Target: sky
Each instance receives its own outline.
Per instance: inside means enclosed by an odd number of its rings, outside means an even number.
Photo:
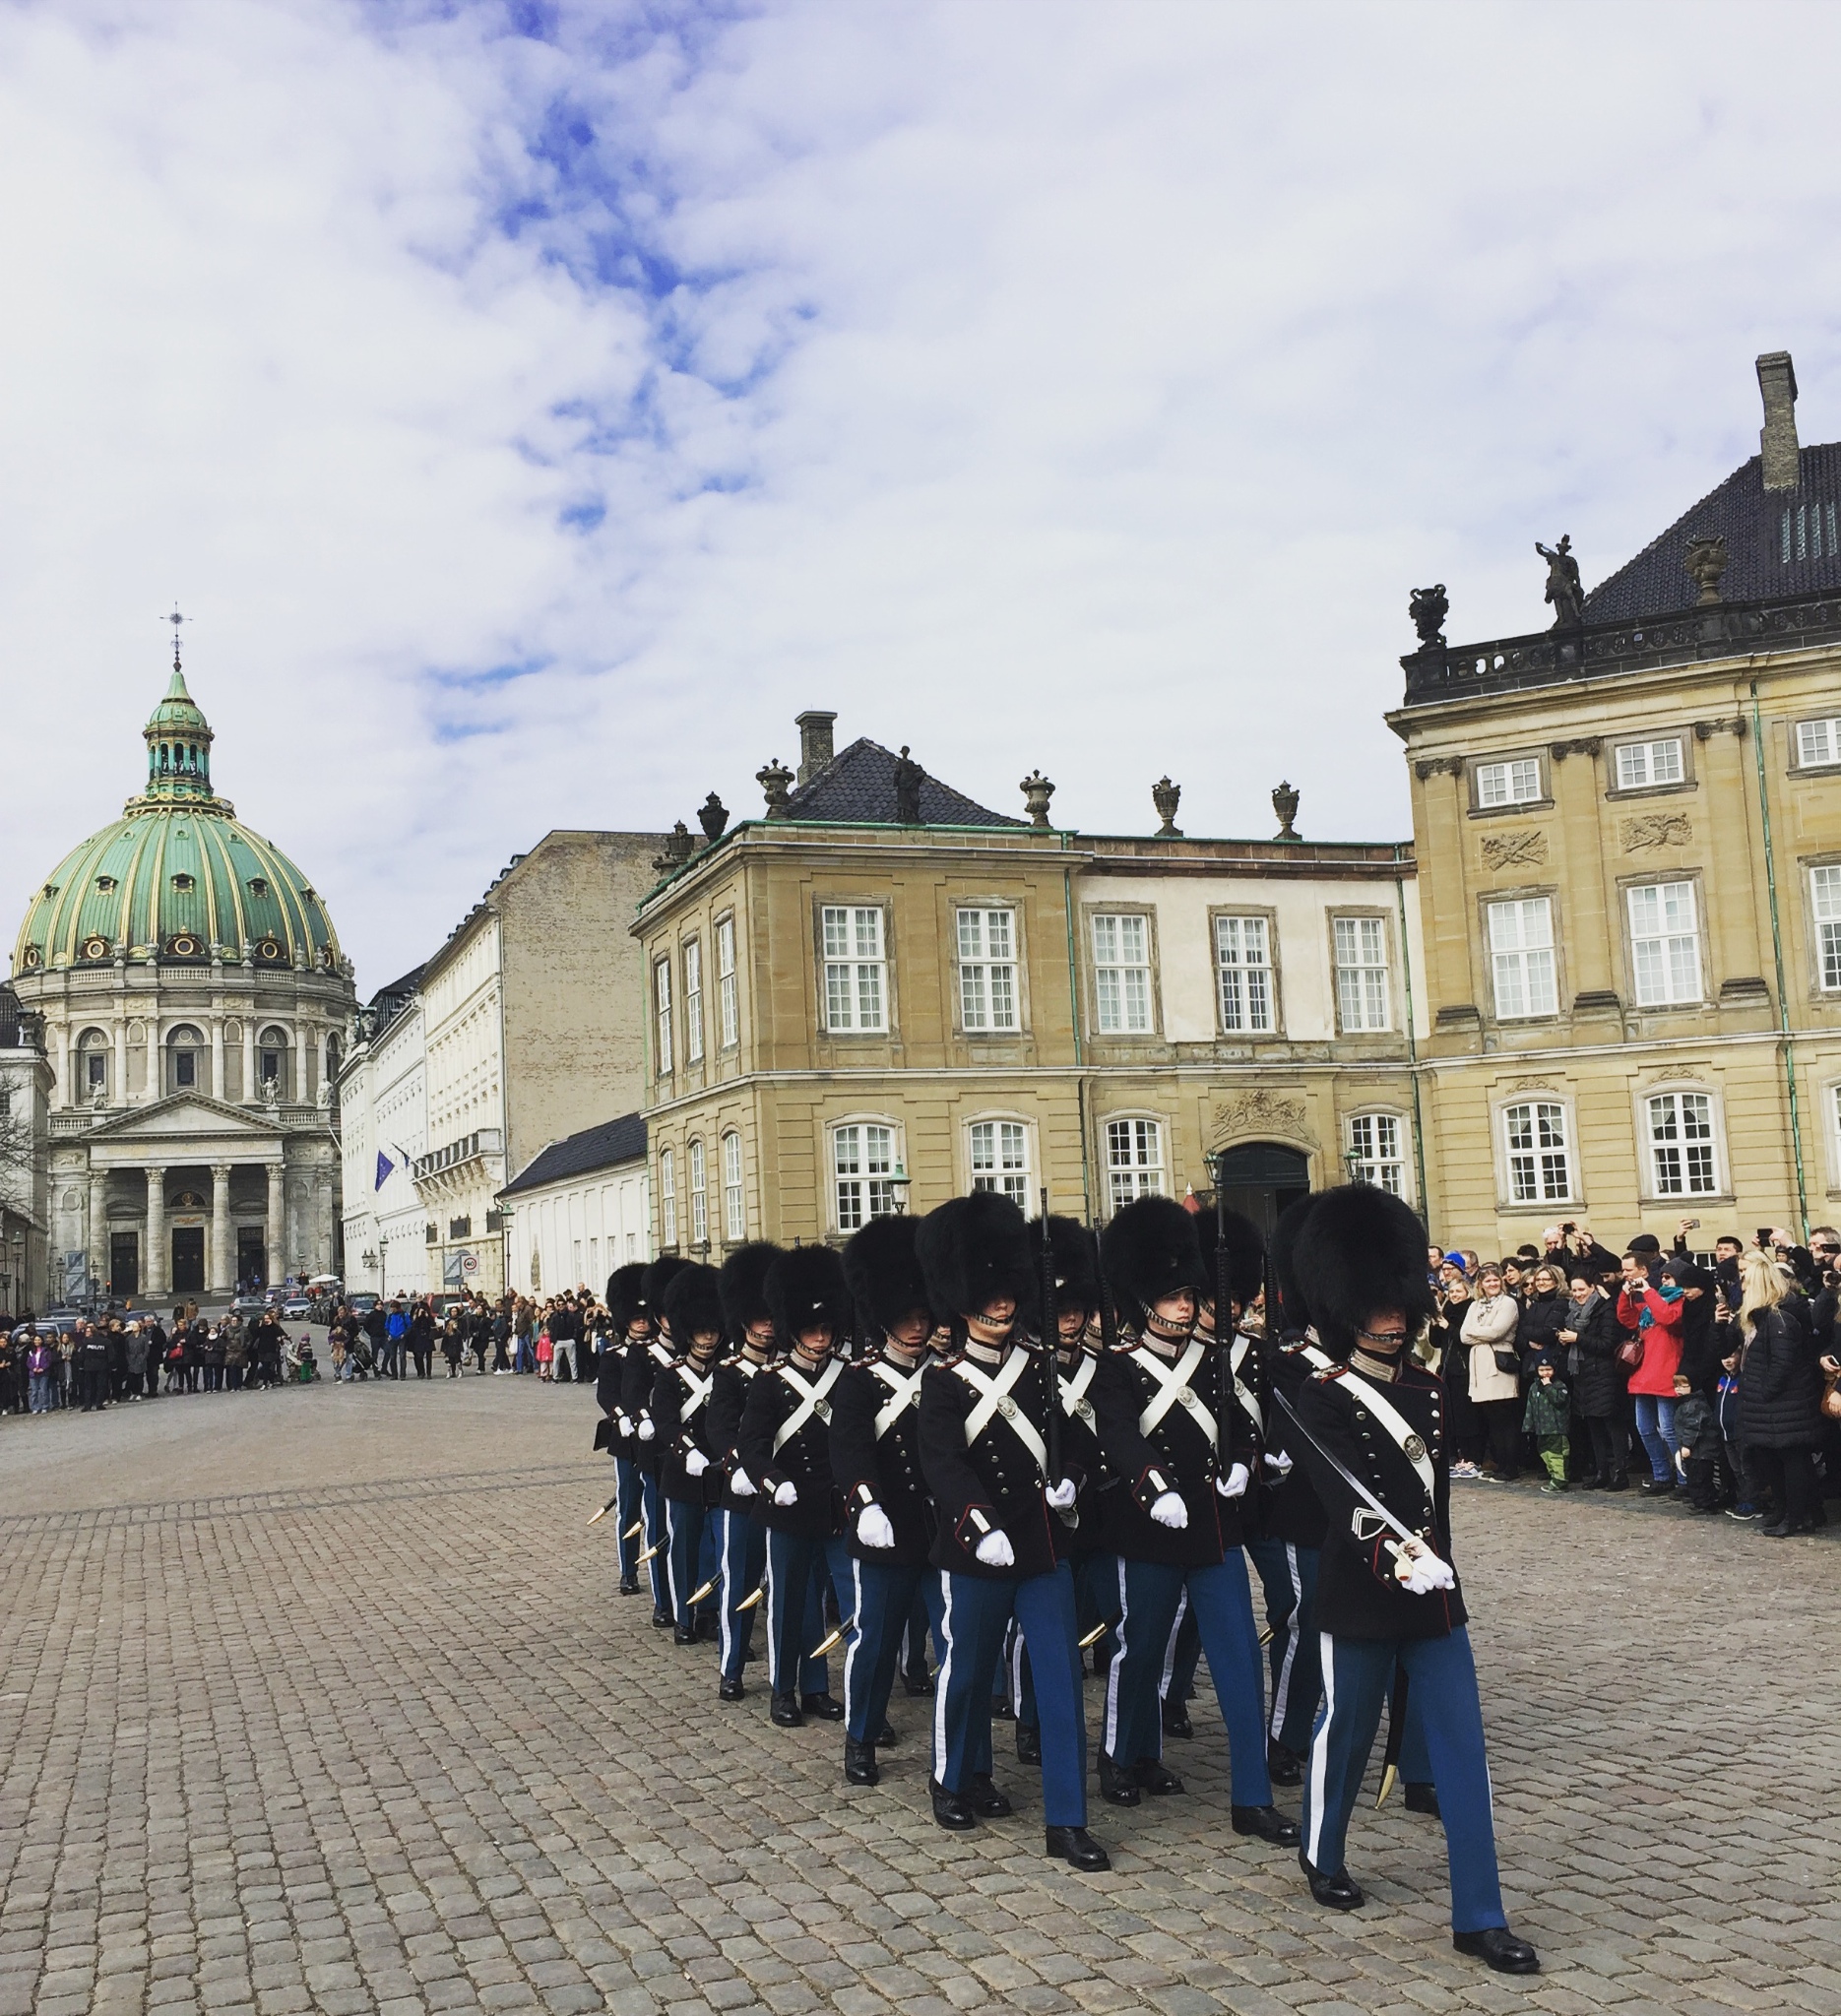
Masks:
[[[1382,713],[1399,700],[1412,587],[1447,584],[1454,643],[1544,628],[1542,540],[1569,532],[1590,587],[1757,449],[1756,354],[1794,352],[1804,442],[1841,438],[1841,152],[1831,142],[1841,11],[1820,5],[1316,4],[796,0],[726,5],[518,0],[0,0],[0,650],[5,656],[0,914],[10,943],[29,891],[138,786],[141,724],[165,685],[169,608],[185,612],[187,679],[215,727],[217,785],[322,891],[366,993],[434,950],[506,861],[553,828],[667,829],[716,789],[737,818],[759,813],[758,768],[797,756],[794,715],[821,707],[1000,811],[1037,767],[1056,783],[1056,822],[1095,833],[1150,832],[1152,783],[1173,776],[1188,833],[1269,836],[1273,785],[1297,785],[1306,838],[1409,838],[1406,766]]]

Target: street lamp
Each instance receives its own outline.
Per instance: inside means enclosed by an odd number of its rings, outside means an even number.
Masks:
[[[895,1216],[905,1216],[907,1212],[908,1195],[912,1180],[901,1163],[897,1161],[886,1179],[893,1196]]]
[[[1364,1159],[1359,1150],[1352,1148],[1345,1152],[1344,1159],[1350,1183],[1354,1185],[1363,1184],[1365,1180],[1364,1173]]]

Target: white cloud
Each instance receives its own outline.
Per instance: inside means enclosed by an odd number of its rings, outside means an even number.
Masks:
[[[1406,835],[1403,766],[1379,714],[1397,698],[1409,587],[1447,581],[1458,637],[1541,626],[1539,537],[1571,531],[1590,582],[1612,569],[1756,446],[1755,352],[1797,352],[1806,441],[1834,436],[1837,270],[1820,255],[1838,191],[1825,95],[1841,32],[1825,8],[1050,5],[545,10],[540,41],[508,9],[62,0],[0,8],[0,563],[11,749],[0,830],[23,892],[134,786],[140,722],[161,682],[158,613],[175,594],[198,618],[189,660],[238,809],[308,865],[372,985],[435,945],[508,854],[553,824],[668,825],[715,788],[746,813],[762,760],[793,754],[792,715],[820,704],[1001,809],[1037,763],[1060,784],[1056,814],[1090,829],[1148,830],[1152,779],[1178,778],[1189,831],[1269,832],[1268,788],[1285,774],[1303,788],[1302,830],[1335,838]]]

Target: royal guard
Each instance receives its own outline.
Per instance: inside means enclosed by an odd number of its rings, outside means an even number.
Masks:
[[[764,1294],[765,1277],[783,1250],[769,1241],[742,1244],[727,1256],[720,1272],[720,1290],[727,1333],[735,1351],[717,1365],[710,1407],[712,1444],[719,1452],[726,1487],[720,1503],[720,1698],[730,1703],[744,1698],[743,1667],[750,1660],[754,1615],[764,1590],[767,1529],[758,1516],[759,1494],[756,1484],[739,1466],[737,1444],[747,1392],[753,1380],[772,1363],[776,1347],[773,1319]]]
[[[1382,1708],[1398,1671],[1404,1672],[1425,1735],[1448,1847],[1454,1946],[1503,1973],[1537,1973],[1536,1951],[1509,1931],[1500,1894],[1482,1716],[1449,1525],[1449,1477],[1440,1381],[1412,1359],[1411,1348],[1432,1313],[1425,1228],[1405,1202],[1376,1187],[1354,1185],[1321,1194],[1298,1230],[1294,1269],[1331,1366],[1311,1373],[1296,1402],[1297,1456],[1308,1469],[1327,1517],[1314,1607],[1322,1639],[1324,1706],[1313,1734],[1305,1777],[1301,1863],[1317,1903],[1350,1911],[1365,1901],[1345,1865],[1345,1838]]]
[[[1236,1832],[1287,1847],[1298,1845],[1299,1828],[1272,1805],[1264,1737],[1264,1688],[1241,1539],[1240,1513],[1259,1454],[1249,1418],[1236,1400],[1228,1352],[1193,1334],[1206,1282],[1193,1217],[1174,1200],[1146,1195],[1115,1213],[1102,1240],[1103,1266],[1130,1337],[1103,1360],[1094,1385],[1099,1436],[1113,1484],[1106,1493],[1108,1540],[1119,1562],[1120,1650],[1110,1668],[1102,1795],[1121,1805],[1182,1791],[1182,1781],[1162,1762],[1161,1673],[1183,1606],[1194,1614],[1227,1728],[1231,1756],[1231,1821]]]
[[[658,1335],[656,1317],[643,1292],[647,1265],[633,1262],[614,1271],[606,1283],[606,1302],[611,1328],[610,1347],[602,1354],[597,1377],[597,1400],[609,1426],[616,1473],[615,1509],[618,1521],[619,1592],[623,1595],[639,1595],[638,1567],[645,1528],[644,1474],[639,1458],[638,1421],[627,1401],[628,1376],[636,1358],[651,1376],[650,1347]],[[655,1605],[665,1595],[661,1569],[653,1567]]]
[[[724,1478],[711,1411],[717,1364],[726,1327],[716,1269],[690,1262],[677,1271],[665,1290],[665,1321],[684,1354],[658,1372],[652,1400],[661,1491],[666,1506],[667,1585],[676,1645],[716,1636],[716,1531],[708,1516],[721,1501]]]
[[[842,1721],[846,1710],[829,1692],[828,1662],[814,1644],[823,1628],[823,1591],[828,1577],[841,1602],[851,1587],[851,1560],[844,1544],[841,1504],[830,1462],[829,1435],[833,1391],[845,1367],[838,1349],[852,1327],[851,1299],[839,1256],[825,1246],[787,1251],[767,1271],[763,1290],[783,1354],[772,1368],[755,1377],[747,1392],[736,1445],[740,1471],[757,1488],[761,1518],[767,1528],[766,1583],[773,1722],[784,1727],[800,1727],[807,1716]]]
[[[667,1544],[664,1504],[659,1481],[659,1454],[656,1425],[652,1417],[652,1398],[660,1371],[673,1364],[678,1356],[664,1310],[664,1297],[671,1278],[689,1262],[667,1254],[646,1265],[641,1273],[639,1301],[651,1319],[651,1329],[629,1342],[622,1378],[622,1405],[633,1425],[633,1457],[641,1481],[644,1546],[638,1559],[649,1566],[654,1606],[652,1622],[659,1629],[672,1628],[665,1555]]]
[[[851,1784],[877,1784],[876,1744],[894,1739],[886,1715],[905,1632],[918,1598],[924,1598],[937,1636],[941,1604],[938,1576],[931,1569],[932,1513],[919,1457],[919,1398],[934,1324],[916,1251],[918,1222],[903,1215],[872,1219],[853,1235],[844,1249],[843,1264],[867,1351],[841,1374],[833,1394],[830,1461],[843,1497],[857,1632],[845,1668],[845,1777]]]
[[[1012,1201],[993,1191],[944,1203],[921,1222],[917,1244],[932,1308],[951,1316],[953,1354],[922,1373],[920,1456],[937,1519],[932,1557],[943,1578],[943,1654],[935,1705],[931,1797],[938,1824],[959,1831],[1014,1810],[990,1777],[991,1691],[1006,1630],[1014,1618],[1027,1638],[1040,1716],[1047,1852],[1084,1870],[1110,1867],[1110,1858],[1086,1829],[1086,1738],[1072,1572],[1055,1539],[1099,1460],[1085,1425],[1064,1418],[1051,1399],[1052,1354],[1031,1350],[1020,1321],[1037,1295],[1025,1218]]]

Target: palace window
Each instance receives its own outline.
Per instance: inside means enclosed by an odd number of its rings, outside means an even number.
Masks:
[[[1567,1201],[1573,1193],[1565,1107],[1557,1102],[1534,1102],[1507,1106],[1502,1112],[1510,1196],[1514,1203],[1538,1203]]]
[[[738,1132],[730,1131],[722,1138],[724,1226],[725,1239],[732,1244],[745,1238],[745,1223],[743,1183],[742,1143]]]
[[[107,1092],[109,1069],[109,1039],[100,1029],[91,1029],[84,1032],[79,1040],[81,1059],[79,1078],[82,1096],[93,1099]]]
[[[972,1189],[1001,1193],[1027,1212],[1030,1207],[1030,1182],[1027,1128],[1022,1122],[1007,1120],[974,1122],[969,1129],[969,1156]]]
[[[1221,1026],[1226,1033],[1271,1033],[1275,1027],[1273,975],[1271,966],[1269,921],[1263,916],[1220,916],[1214,921]]]
[[[1151,1032],[1152,1023],[1148,918],[1142,914],[1096,914],[1091,918],[1098,1029],[1105,1034],[1134,1034]]]
[[[657,1034],[657,1075],[661,1078],[671,1076],[673,1069],[672,1030],[672,988],[670,963],[666,959],[656,962],[655,969],[656,1028]]]
[[[887,1031],[886,976],[882,911],[880,907],[826,906],[822,914],[827,1031],[834,1033],[883,1033]]]
[[[1555,1014],[1557,1006],[1551,900],[1544,897],[1489,904],[1487,910],[1493,976],[1495,1013],[1498,1019],[1513,1019]]]
[[[1681,784],[1684,780],[1683,745],[1681,737],[1669,737],[1651,741],[1621,744],[1616,749],[1617,787],[1620,791]]]
[[[168,1092],[195,1089],[200,1083],[199,1061],[204,1040],[199,1030],[182,1024],[171,1031],[166,1040],[168,1062]]]
[[[1162,1194],[1165,1188],[1163,1147],[1161,1123],[1153,1119],[1125,1118],[1107,1122],[1108,1178],[1111,1207],[1114,1212],[1140,1195]]]
[[[1339,916],[1332,920],[1339,1019],[1345,1032],[1383,1031],[1391,1027],[1384,920],[1378,917]]]
[[[832,1146],[837,1225],[840,1231],[854,1231],[872,1218],[893,1215],[897,1208],[896,1189],[890,1178],[895,1166],[895,1131],[891,1126],[857,1122],[833,1129]]]
[[[664,1147],[660,1154],[660,1196],[663,1244],[667,1248],[675,1247],[677,1239],[677,1212],[674,1153],[670,1147]]]
[[[1646,1099],[1645,1107],[1654,1191],[1657,1196],[1713,1195],[1717,1190],[1712,1100],[1706,1093],[1663,1093]]]
[[[961,909],[957,913],[960,993],[964,1029],[969,1032],[1014,1032],[1019,1026],[1016,977],[1014,912],[1007,910]]]
[[[1783,510],[1781,517],[1781,563],[1787,565],[1797,561],[1834,557],[1841,549],[1837,541],[1837,508],[1833,501],[1818,500]]]
[[[1476,771],[1476,801],[1480,809],[1538,800],[1542,797],[1540,761],[1537,757],[1479,764]]]
[[[1841,866],[1825,865],[1810,870],[1813,913],[1817,935],[1817,947],[1822,988],[1826,991],[1841,990]]]
[[[1388,1112],[1352,1115],[1348,1127],[1348,1150],[1354,1160],[1355,1179],[1397,1195],[1404,1194],[1404,1163],[1401,1146],[1401,1125],[1399,1117]]]
[[[689,1181],[692,1242],[701,1247],[708,1239],[708,1210],[706,1155],[704,1141],[699,1136],[688,1143]]]
[[[721,1044],[724,1049],[734,1048],[738,1042],[738,1010],[734,919],[730,916],[720,920],[716,927],[719,978],[719,1000]]]
[[[685,1027],[686,1058],[688,1063],[701,1062],[703,1055],[703,1005],[700,941],[692,938],[682,948],[685,1000]]]
[[[1639,1005],[1663,1005],[1699,1002],[1702,997],[1695,892],[1692,882],[1682,881],[1630,888],[1627,897],[1636,998]]]
[[[1798,764],[1801,769],[1841,764],[1841,717],[1829,717],[1797,724]]]

